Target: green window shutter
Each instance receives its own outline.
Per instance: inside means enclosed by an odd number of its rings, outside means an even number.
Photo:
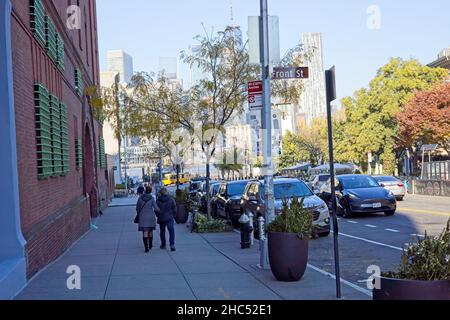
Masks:
[[[82,96],[84,91],[84,86],[82,78],[81,71],[78,69],[76,69],[75,72],[75,87],[77,92],[79,96]]]
[[[57,97],[53,95],[50,95],[50,111],[52,146],[53,175],[54,176],[60,176],[62,173],[62,154],[61,131],[61,124],[60,107],[59,102]]]
[[[44,179],[48,178],[53,174],[52,153],[52,144],[50,112],[50,106],[48,90],[42,85],[36,84],[34,88],[35,116],[37,151],[38,173],[38,179]]]
[[[56,33],[56,40],[57,60],[56,62],[59,69],[63,71],[64,69],[65,71],[65,50],[64,43],[60,34],[58,33]]]
[[[82,147],[80,141],[77,139],[75,139],[75,144],[76,162],[76,166],[77,170],[80,170],[82,168],[83,164],[83,158]]]
[[[61,150],[62,156],[61,154],[62,168],[62,175],[67,175],[69,172],[69,156],[68,133],[67,112],[67,108],[65,104],[61,103],[60,106],[60,121],[61,143]]]
[[[106,169],[107,167],[105,149],[105,143],[103,137],[99,137],[99,144],[98,153],[99,165],[101,169]]]
[[[30,13],[31,29],[36,39],[44,46],[46,45],[45,24],[45,14],[44,7],[41,0],[30,0]]]
[[[45,17],[45,24],[46,44],[46,48],[49,55],[54,62],[57,62],[57,54],[56,33],[56,29],[54,24],[50,17],[47,14]]]

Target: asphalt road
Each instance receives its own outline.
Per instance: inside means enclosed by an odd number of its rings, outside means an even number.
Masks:
[[[367,280],[370,275],[367,271],[369,266],[379,266],[382,272],[396,270],[401,258],[404,249],[411,243],[423,237],[426,233],[430,235],[437,235],[441,233],[450,218],[450,198],[408,195],[404,201],[398,202],[398,208],[396,214],[391,217],[380,214],[361,215],[350,219],[339,218],[339,247],[341,278],[362,288],[367,289]],[[309,263],[314,267],[335,275],[333,233],[328,237],[315,240],[310,243]],[[175,187],[169,187],[169,191],[175,191]]]
[[[398,202],[398,209],[396,215],[388,217],[383,214],[373,214],[347,219],[339,218],[339,248],[341,271],[341,278],[366,289],[366,280],[369,276],[367,269],[371,265],[379,266],[383,272],[397,269],[404,248],[410,243],[418,240],[426,233],[430,235],[437,235],[446,227],[446,223],[450,218],[450,198],[419,196],[410,195],[402,202]],[[312,265],[330,273],[335,274],[334,264],[333,235],[329,237],[316,240],[311,242],[309,260]]]

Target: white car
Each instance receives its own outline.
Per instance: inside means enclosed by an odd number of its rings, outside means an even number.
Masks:
[[[392,192],[398,201],[402,201],[406,195],[407,192],[406,187],[402,181],[394,177],[390,176],[373,176],[373,177],[380,185],[382,187]]]

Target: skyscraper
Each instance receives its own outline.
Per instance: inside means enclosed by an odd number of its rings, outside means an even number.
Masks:
[[[176,57],[159,57],[159,72],[164,72],[166,78],[170,80],[172,80],[177,79],[178,71],[178,62]]]
[[[129,83],[133,75],[133,58],[128,54],[122,50],[116,50],[112,51],[108,51],[107,56],[107,70],[110,71],[119,73],[121,83]]]
[[[304,81],[304,91],[301,97],[301,100],[299,113],[303,115],[305,120],[306,124],[310,124],[314,118],[320,117],[326,115],[326,99],[325,82],[323,62],[322,43],[322,37],[321,33],[305,33],[302,38],[302,42],[304,47],[305,53],[309,56],[309,60],[305,62],[305,66],[309,67],[309,79]]]

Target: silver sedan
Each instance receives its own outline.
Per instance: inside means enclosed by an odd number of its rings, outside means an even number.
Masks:
[[[406,195],[407,191],[405,186],[403,182],[400,180],[394,177],[390,176],[373,176],[373,177],[380,185],[381,186],[390,191],[393,193],[398,201],[402,201]]]

